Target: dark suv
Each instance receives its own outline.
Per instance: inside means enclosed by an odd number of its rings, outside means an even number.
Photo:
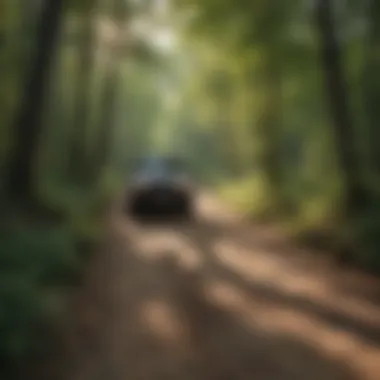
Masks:
[[[181,216],[187,218],[191,217],[193,210],[194,187],[183,161],[177,158],[169,157],[149,157],[140,159],[135,169],[128,187],[126,203],[126,208],[128,212],[135,216],[160,215]]]

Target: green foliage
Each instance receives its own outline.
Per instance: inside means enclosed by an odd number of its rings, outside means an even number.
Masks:
[[[331,2],[333,13],[332,21],[337,32],[343,53],[343,78],[347,83],[346,94],[349,101],[348,113],[354,127],[352,138],[347,124],[343,135],[337,135],[336,120],[331,117],[331,110],[337,110],[333,99],[328,98],[325,86],[325,74],[329,69],[323,65],[319,51],[318,26],[315,22],[314,8],[301,1],[288,1],[176,0],[175,4],[179,14],[190,14],[185,32],[183,55],[192,62],[188,83],[184,84],[186,95],[181,106],[186,111],[180,115],[179,128],[193,130],[192,134],[201,136],[206,131],[212,131],[213,144],[208,140],[207,149],[200,151],[202,138],[195,139],[193,151],[213,164],[222,197],[233,203],[240,210],[255,217],[276,219],[285,224],[291,233],[298,237],[310,236],[308,242],[333,250],[342,245],[354,247],[354,261],[368,268],[377,266],[380,242],[378,233],[380,213],[372,194],[368,205],[355,216],[345,209],[345,195],[349,186],[346,181],[347,171],[341,165],[342,150],[348,151],[357,166],[350,175],[357,176],[365,188],[378,195],[379,156],[377,147],[379,115],[378,111],[379,87],[377,79],[379,38],[379,6],[377,1],[349,2],[344,3]],[[191,143],[187,136],[187,147]],[[199,168],[206,164],[197,163]]]
[[[229,202],[248,217],[253,217],[259,219],[267,216],[272,206],[271,198],[267,191],[264,178],[257,175],[251,177],[245,178],[239,181],[235,180],[233,184],[228,184],[221,185],[219,191],[223,199]]]
[[[50,276],[46,280],[60,280],[57,276],[59,269],[66,271],[76,266],[75,255],[72,243],[68,237],[68,232],[53,228],[49,229],[45,227],[37,229],[34,229],[29,227],[13,229],[6,231],[6,235],[1,238],[2,245],[0,261],[1,265],[1,270],[7,273],[28,273],[29,280],[33,282],[43,280],[48,271]]]
[[[55,227],[34,227],[17,223],[8,226],[1,234],[0,241],[0,355],[2,365],[2,371],[10,371],[16,360],[22,358],[26,355],[45,349],[46,340],[40,336],[42,327],[51,322],[53,318],[59,317],[63,307],[62,298],[56,298],[60,293],[60,288],[70,285],[79,268],[73,235],[66,229]],[[1,372],[1,377],[5,376],[5,372]]]

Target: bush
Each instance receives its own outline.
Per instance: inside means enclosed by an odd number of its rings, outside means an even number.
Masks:
[[[53,296],[59,291],[60,287],[70,284],[74,275],[78,270],[78,261],[72,234],[63,228],[51,227],[9,226],[1,233],[0,240],[0,345],[1,367],[3,371],[9,371],[17,359],[40,350],[44,347],[44,340],[39,332],[40,326],[46,326],[54,317],[59,315],[62,307],[59,301],[63,300]],[[1,378],[6,375],[0,373]]]
[[[0,230],[0,378],[19,378],[20,359],[31,358],[48,353],[54,339],[50,327],[65,316],[67,293],[72,286],[77,285],[87,258],[104,230],[104,216],[109,204],[110,197],[114,190],[112,179],[100,184],[94,189],[53,185],[45,186],[42,196],[48,210],[52,210],[61,216],[57,220],[41,215],[35,216],[13,211],[8,207],[9,215],[5,220],[8,224]]]
[[[218,188],[222,198],[233,205],[238,211],[240,211],[246,215],[258,219],[264,219],[275,216],[278,211],[272,204],[276,204],[274,195],[269,190],[264,179],[258,175],[255,176],[241,179],[232,183],[223,184]]]

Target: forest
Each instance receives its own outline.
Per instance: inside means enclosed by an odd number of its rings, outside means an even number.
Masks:
[[[0,4],[0,173],[0,282],[0,378],[21,378],[19,361],[37,357],[50,349],[55,324],[62,318],[70,294],[80,283],[82,273],[107,228],[107,211],[128,177],[133,158],[153,152],[181,153],[189,161],[197,178],[233,207],[255,221],[278,225],[295,241],[334,256],[340,265],[351,265],[378,274],[380,269],[380,150],[376,141],[380,141],[380,2],[375,0],[283,0],[30,0],[3,0]]]

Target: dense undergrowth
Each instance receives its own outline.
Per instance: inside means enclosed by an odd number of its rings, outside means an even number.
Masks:
[[[48,208],[55,211],[55,215],[59,214],[59,218],[26,215],[19,212],[7,217],[7,224],[1,228],[0,235],[0,379],[22,378],[29,371],[28,367],[20,366],[20,363],[28,363],[31,358],[48,359],[59,346],[55,333],[65,318],[70,294],[81,284],[82,273],[97,244],[106,231],[106,214],[115,193],[114,187],[104,184],[94,189],[62,190],[52,187],[46,193],[44,199]]]

